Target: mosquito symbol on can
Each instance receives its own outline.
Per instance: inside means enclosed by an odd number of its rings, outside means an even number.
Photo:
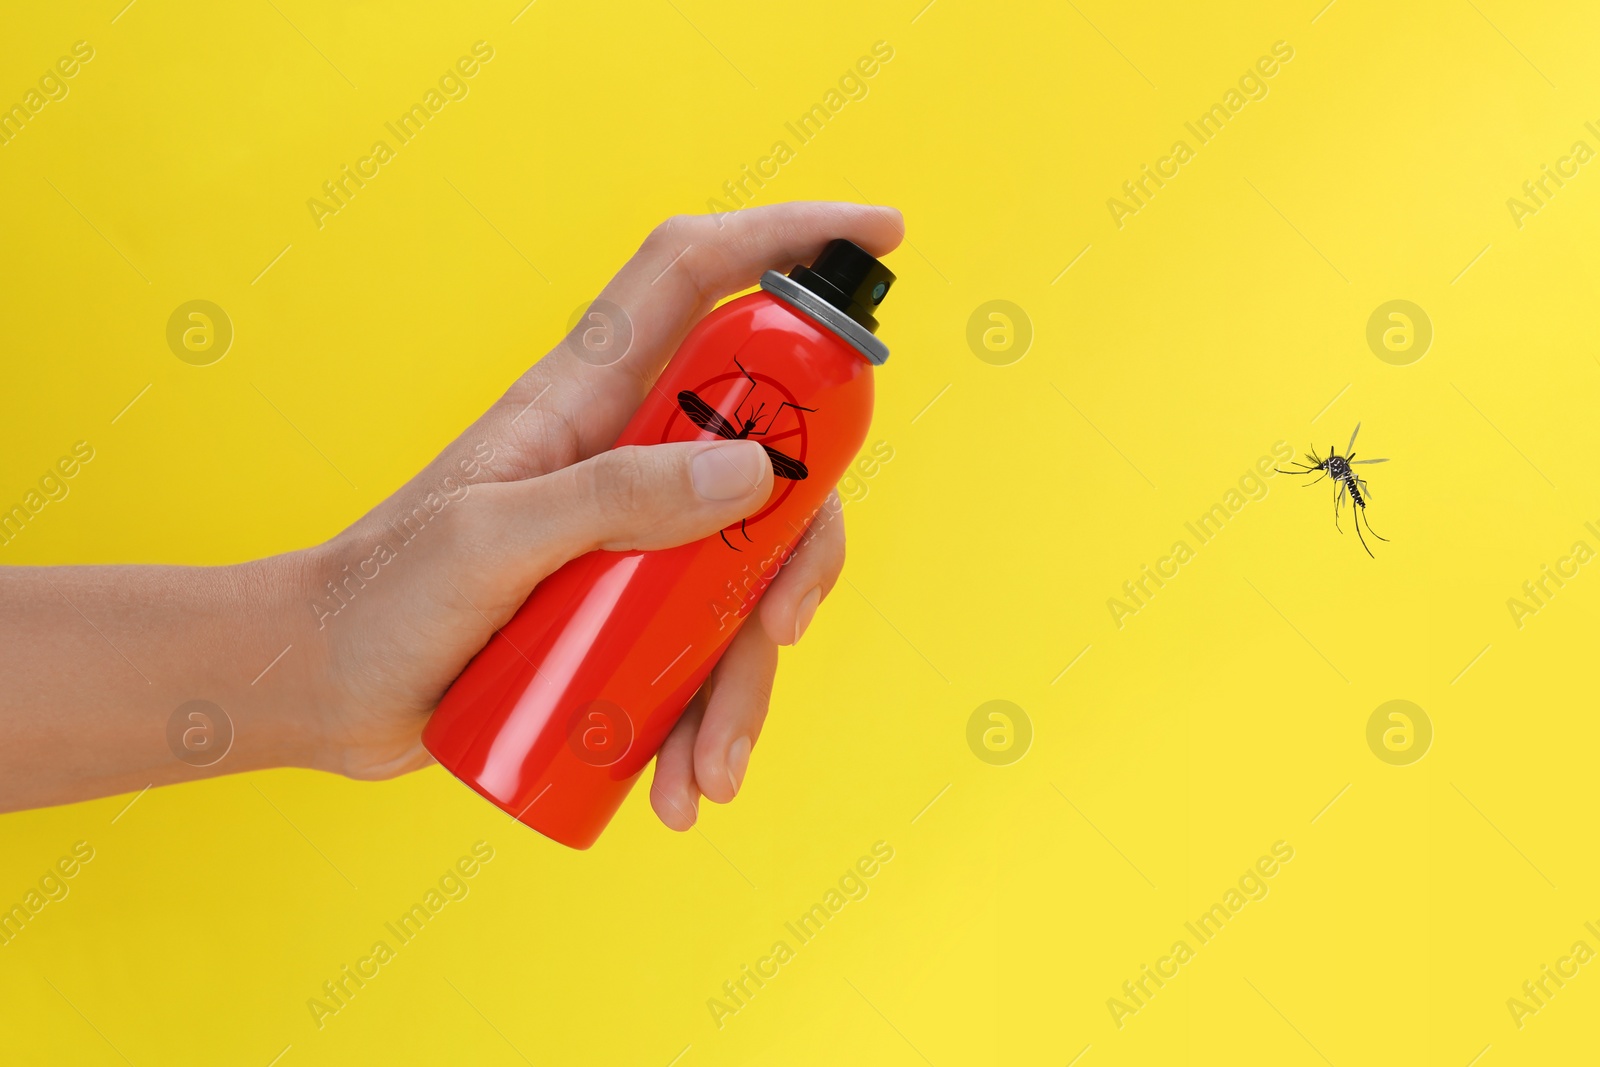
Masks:
[[[776,477],[800,482],[808,477],[809,471],[805,463],[778,450],[760,439],[768,434],[783,408],[793,408],[804,413],[817,410],[786,401],[780,403],[768,414],[766,402],[758,403],[747,414],[743,412],[758,383],[748,370],[735,358],[735,365],[750,384],[729,418],[721,414],[692,390],[681,390],[676,397],[682,412],[699,428],[728,440],[755,440],[763,446]],[[745,528],[745,520],[741,520],[740,531],[747,541],[753,541]],[[731,549],[740,550],[728,540],[725,532],[721,532],[722,539]]]

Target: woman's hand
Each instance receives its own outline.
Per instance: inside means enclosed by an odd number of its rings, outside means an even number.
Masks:
[[[585,349],[585,323],[522,376],[495,405],[405,486],[334,540],[290,559],[310,591],[301,621],[307,655],[285,681],[306,694],[317,723],[313,765],[357,778],[387,778],[431,763],[419,740],[426,719],[457,674],[541,581],[568,560],[592,550],[659,549],[703,538],[759,509],[772,489],[771,466],[755,442],[669,444],[608,450],[689,329],[724,297],[754,285],[763,271],[810,261],[831,238],[845,237],[880,257],[899,243],[903,222],[894,210],[833,203],[792,203],[718,216],[677,217],[657,228],[599,296],[633,338],[625,356],[613,364]],[[845,540],[836,499],[760,601],[758,625],[745,625],[659,752],[650,800],[664,824],[682,831],[694,824],[701,795],[724,804],[738,792],[768,709],[780,645],[796,642],[842,570]]]
[[[280,766],[314,767],[366,779],[399,775],[431,761],[419,740],[426,719],[457,675],[542,579],[570,559],[595,549],[656,549],[698,540],[759,509],[774,480],[761,446],[749,441],[678,443],[608,450],[691,326],[725,296],[756,284],[762,271],[810,261],[830,238],[845,237],[881,256],[901,239],[898,212],[850,204],[794,203],[723,215],[675,219],[657,228],[602,293],[600,306],[632,335],[625,356],[585,346],[584,326],[526,372],[493,407],[406,485],[343,533],[315,548],[228,567],[134,566],[0,567],[0,811],[64,803],[202,777]],[[779,646],[797,640],[842,569],[845,542],[835,497],[760,602],[759,625],[745,624],[659,753],[651,799],[663,822],[680,831],[694,825],[700,795],[724,803],[737,794],[767,711]]]

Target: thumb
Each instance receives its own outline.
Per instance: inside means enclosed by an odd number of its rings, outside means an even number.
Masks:
[[[774,479],[764,447],[753,441],[720,441],[618,447],[544,476],[506,485],[495,503],[502,516],[503,544],[537,569],[536,580],[574,557],[598,549],[617,551],[661,549],[697,541],[755,512],[769,499]]]

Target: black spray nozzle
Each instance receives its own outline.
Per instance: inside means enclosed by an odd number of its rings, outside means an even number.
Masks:
[[[878,260],[848,239],[836,239],[829,242],[810,267],[796,265],[788,277],[843,312],[874,334],[878,325],[873,313],[895,281],[896,276]]]

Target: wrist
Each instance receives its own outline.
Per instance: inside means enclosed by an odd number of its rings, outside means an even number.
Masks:
[[[320,546],[230,567],[236,612],[250,623],[242,629],[233,656],[241,694],[240,703],[254,726],[250,762],[264,767],[287,766],[337,771],[339,761],[331,750],[328,723],[337,702],[330,680],[326,642],[321,639],[311,607]]]

